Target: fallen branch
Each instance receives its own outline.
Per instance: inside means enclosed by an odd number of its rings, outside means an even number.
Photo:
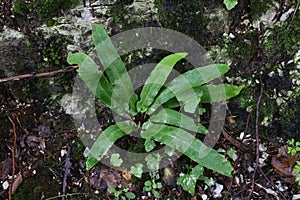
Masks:
[[[14,76],[0,79],[0,83],[11,81],[16,81],[22,79],[37,77],[47,77],[54,76],[60,73],[63,73],[74,70],[80,68],[77,66],[69,66],[68,68],[64,69],[60,69],[55,71],[42,73],[35,74],[35,73],[19,75],[18,76]]]
[[[264,85],[263,83],[261,74],[259,73],[260,89],[260,94],[257,101],[256,108],[256,113],[255,128],[256,146],[256,164],[255,169],[253,173],[252,183],[252,187],[250,191],[249,198],[250,200],[252,195],[252,194],[254,190],[255,184],[255,176],[257,171],[259,167],[259,115],[261,100],[263,95],[264,89]]]

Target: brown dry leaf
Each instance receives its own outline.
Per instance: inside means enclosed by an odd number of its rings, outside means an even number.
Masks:
[[[282,178],[283,181],[287,183],[293,183],[295,182],[295,178],[293,175],[292,171],[294,166],[299,158],[298,154],[296,154],[293,156],[287,153],[287,145],[283,146],[278,149],[278,154],[272,157],[271,163],[274,170],[277,174],[285,176],[292,176],[289,178]]]
[[[5,180],[11,171],[12,167],[12,159],[8,157],[1,163],[1,180]]]
[[[132,180],[131,179],[131,175],[129,171],[128,170],[124,170],[122,173],[123,178],[128,181]]]
[[[12,194],[15,194],[16,191],[21,184],[23,180],[23,178],[21,174],[18,174],[16,178],[14,180],[12,187]]]
[[[101,172],[95,172],[93,175],[90,179],[90,184],[95,188],[99,190],[101,190],[109,188],[116,188],[121,181],[122,177],[121,178],[120,172],[113,170],[103,169],[99,171]]]

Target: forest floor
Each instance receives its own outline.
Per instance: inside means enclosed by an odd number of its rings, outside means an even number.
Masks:
[[[226,177],[206,168],[203,174],[211,183],[201,180],[197,181],[194,195],[189,194],[176,182],[181,173],[186,173],[196,164],[184,155],[155,173],[144,173],[141,179],[136,178],[126,169],[119,171],[101,164],[88,171],[86,169],[86,148],[79,136],[72,117],[61,104],[64,94],[71,93],[76,73],[75,67],[69,69],[66,60],[69,38],[58,35],[45,39],[35,27],[37,19],[25,18],[14,13],[11,0],[1,4],[3,14],[0,31],[4,34],[8,27],[26,35],[26,39],[19,41],[0,41],[1,58],[0,75],[0,181],[0,198],[21,200],[26,199],[82,199],[129,199],[132,192],[136,199],[268,199],[300,199],[300,192],[295,167],[299,161],[298,154],[292,156],[288,151],[288,140],[300,141],[299,70],[299,55],[300,23],[299,1],[278,1],[273,13],[272,25],[262,23],[262,19],[254,15],[262,16],[269,10],[260,10],[254,13],[254,3],[242,0],[237,7],[229,12],[228,30],[226,34],[221,33],[207,38],[203,45],[211,54],[214,60],[231,64],[231,70],[224,80],[229,83],[244,86],[242,93],[228,103],[227,112],[223,131],[214,148],[224,155],[233,167],[232,177]],[[100,105],[97,115],[100,126],[103,130],[113,123],[110,111]],[[132,138],[125,138],[126,141],[117,141],[117,145],[128,149],[132,143]],[[171,21],[163,21],[167,15],[162,15],[160,25],[167,28],[174,28]],[[111,26],[122,27],[117,25],[122,15],[116,15]],[[154,183],[150,191],[146,190],[147,181]],[[207,126],[209,116],[204,116],[203,124]],[[196,31],[191,28],[188,33],[191,37],[198,38],[190,31]],[[188,29],[189,23],[177,29]],[[255,20],[259,25],[253,28]],[[108,192],[108,187],[116,189]],[[46,73],[39,77],[40,73]],[[130,24],[131,29],[135,26]]]

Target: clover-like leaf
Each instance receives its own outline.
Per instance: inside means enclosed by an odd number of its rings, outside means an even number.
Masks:
[[[196,165],[198,166],[194,167],[190,173],[186,174],[181,173],[178,178],[177,183],[181,185],[183,189],[187,191],[192,195],[194,195],[195,191],[196,183],[200,176],[203,175],[204,169],[201,165]]]
[[[147,163],[147,165],[150,170],[157,171],[159,169],[159,165],[161,160],[161,158],[160,154],[156,153],[157,154],[151,154],[147,155],[145,159]]]
[[[123,160],[121,159],[119,154],[112,154],[110,160],[111,164],[116,167],[120,167],[123,162]]]
[[[131,166],[130,171],[132,174],[138,178],[141,178],[142,177],[143,169],[143,164],[139,163],[137,163],[133,166]]]
[[[144,145],[146,152],[149,152],[154,149],[156,145],[154,141],[150,139],[146,139],[145,143],[144,144]]]
[[[223,2],[225,5],[227,9],[227,10],[231,10],[232,9],[238,4],[238,0],[224,0]]]

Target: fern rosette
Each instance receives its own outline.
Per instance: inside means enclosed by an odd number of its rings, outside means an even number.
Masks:
[[[229,69],[228,65],[220,64],[212,64],[207,66],[196,68],[180,75],[166,83],[166,81],[176,63],[188,55],[184,52],[175,53],[165,57],[157,64],[145,82],[139,94],[134,90],[130,77],[126,68],[113,44],[105,30],[101,26],[97,26],[93,32],[93,39],[96,49],[98,57],[104,70],[100,71],[98,66],[93,59],[83,53],[69,53],[68,58],[68,63],[80,65],[77,72],[95,97],[112,110],[121,119],[114,124],[105,129],[99,136],[92,146],[86,164],[88,171],[107,155],[110,149],[117,140],[127,135],[139,133],[139,136],[145,140],[145,151],[151,154],[155,148],[157,144],[162,144],[187,156],[201,166],[211,169],[223,175],[230,176],[232,171],[232,166],[225,158],[215,150],[203,144],[201,140],[197,139],[197,134],[206,134],[207,130],[201,123],[192,117],[198,110],[198,106],[203,103],[210,103],[224,101],[237,95],[242,88],[241,87],[224,84],[211,85],[210,82],[226,73]],[[135,169],[138,163],[133,163]]]

